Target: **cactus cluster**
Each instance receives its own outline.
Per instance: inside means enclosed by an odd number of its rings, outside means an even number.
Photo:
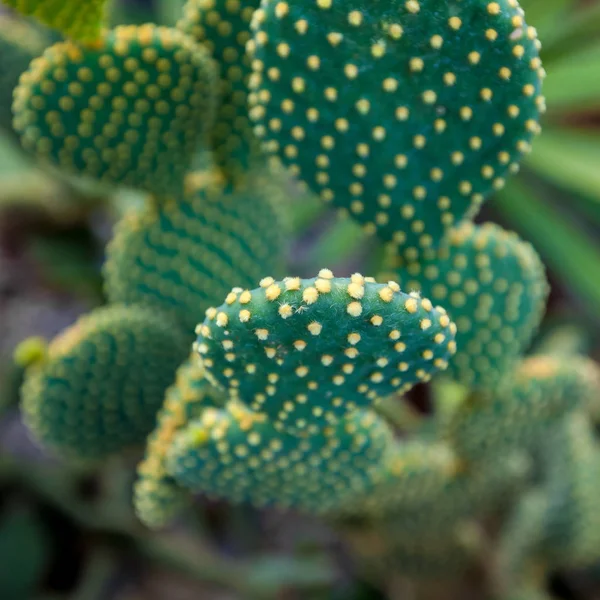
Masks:
[[[14,93],[14,124],[25,149],[60,171],[112,186],[130,186],[147,193],[141,206],[125,211],[107,248],[104,276],[107,304],[82,318],[29,360],[22,396],[23,415],[32,432],[45,445],[68,458],[98,459],[146,443],[133,494],[137,515],[148,527],[165,527],[197,493],[227,501],[309,512],[330,520],[348,542],[365,573],[394,573],[414,579],[456,575],[478,558],[485,518],[506,514],[497,543],[498,588],[506,598],[543,598],[543,585],[536,575],[547,568],[579,566],[600,559],[594,508],[600,456],[591,425],[600,370],[593,361],[572,351],[527,353],[544,313],[549,288],[542,262],[532,246],[496,224],[472,222],[480,205],[518,166],[540,128],[538,119],[544,108],[539,43],[516,0],[380,0],[376,2],[273,0],[189,0],[175,28],[152,25],[104,27],[101,2],[5,2],[59,29],[67,39],[51,46],[25,70]],[[288,203],[283,177],[291,177],[357,220],[387,248],[377,278],[348,273],[338,278],[326,267],[314,277],[284,276]],[[408,405],[410,389],[436,379],[435,413],[398,432],[392,413]],[[211,157],[205,170],[193,171],[200,155]]]

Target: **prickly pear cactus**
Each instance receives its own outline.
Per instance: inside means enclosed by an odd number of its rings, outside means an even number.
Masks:
[[[194,353],[179,367],[174,383],[167,391],[163,405],[157,417],[157,426],[148,438],[145,458],[138,467],[138,479],[134,488],[134,505],[138,516],[143,523],[149,527],[156,528],[166,525],[179,513],[189,499],[189,492],[178,485],[167,470],[166,456],[176,434],[183,427],[192,419],[199,416],[203,410],[209,407],[214,408],[224,405],[224,400],[215,389],[210,386],[204,376],[204,369],[200,366],[198,356]]]
[[[245,185],[234,189],[209,172],[188,177],[189,190],[183,198],[171,198],[153,202],[127,214],[119,224],[107,250],[107,261],[104,269],[107,296],[111,302],[138,303],[157,307],[171,315],[192,335],[195,327],[211,304],[223,297],[231,290],[232,284],[251,287],[264,271],[281,273],[285,230],[279,210],[270,194],[264,192],[259,179],[250,178]]]
[[[219,84],[220,102],[216,113],[215,124],[211,131],[210,143],[215,163],[224,173],[228,180],[235,181],[247,173],[250,165],[258,159],[258,143],[253,134],[247,108],[248,80],[250,73],[250,61],[245,49],[246,44],[250,38],[250,22],[255,9],[259,7],[259,0],[188,0],[184,7],[184,15],[176,26],[208,49],[219,65]]]
[[[397,283],[379,284],[358,274],[348,278],[335,278],[329,270],[323,269],[315,279],[289,277],[277,283],[272,277],[263,278],[258,289],[231,292],[221,307],[208,309],[204,323],[198,327],[197,347],[210,380],[233,397],[247,403],[252,410],[265,413],[278,430],[313,433],[338,420],[350,411],[370,406],[380,398],[396,392],[405,392],[418,382],[428,380],[432,374],[444,369],[455,350],[454,326],[443,308],[433,306],[429,300],[402,292]]]
[[[3,3],[25,15],[34,17],[44,24],[54,28],[71,38],[89,43],[96,42],[100,37],[105,20],[106,7],[108,0],[2,0]]]
[[[446,307],[457,326],[457,354],[450,362],[448,374],[458,381],[470,387],[493,388],[505,374],[511,370],[526,349],[543,316],[548,290],[544,267],[533,247],[520,239],[517,235],[491,223],[475,226],[468,222],[451,231],[445,244],[436,251],[429,251],[418,261],[396,259],[393,274],[403,288],[418,290],[428,297]]]
[[[107,32],[94,47],[82,47],[70,41],[55,44],[34,60],[16,90],[13,108],[15,128],[20,135],[23,147],[41,159],[70,173],[83,175],[105,183],[135,187],[158,194],[181,194],[184,176],[190,166],[195,152],[205,141],[207,133],[212,124],[215,101],[215,66],[205,50],[179,31],[153,25],[119,27]]]
[[[156,415],[162,403],[165,391],[172,381],[177,367],[186,358],[185,334],[163,314],[141,307],[126,307],[115,305],[97,309],[80,319],[51,342],[45,357],[28,368],[22,392],[22,408],[25,421],[38,441],[58,453],[71,458],[96,460],[142,442],[153,427]]]
[[[283,161],[324,200],[346,210],[372,233],[411,252],[437,246],[445,231],[468,214],[473,214],[492,190],[502,188],[506,174],[517,170],[522,154],[529,152],[533,136],[539,131],[538,118],[545,104],[540,92],[542,75],[535,29],[527,26],[517,0],[415,0],[366,3],[358,1],[320,0],[308,3],[295,0],[266,2],[252,17],[253,39],[248,46],[252,59],[250,114],[264,149]]]
[[[276,506],[298,509],[315,513],[329,513],[340,510],[358,494],[363,494],[379,477],[380,465],[392,439],[392,432],[382,419],[371,411],[356,411],[318,434],[302,437],[278,432],[264,413],[256,413],[234,400],[223,409],[205,409],[199,419],[192,421],[176,435],[167,457],[168,470],[182,486],[234,502],[249,502],[257,506]]]

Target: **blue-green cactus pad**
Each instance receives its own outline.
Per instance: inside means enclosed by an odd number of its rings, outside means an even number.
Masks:
[[[81,47],[72,42],[61,42],[51,47],[40,57],[34,60],[17,87],[13,108],[15,128],[20,134],[23,147],[41,159],[72,173],[87,176],[106,183],[131,186],[159,194],[181,192],[185,173],[189,169],[195,150],[204,143],[207,132],[212,125],[215,100],[215,66],[206,51],[178,30],[150,25],[118,27],[108,32],[92,47]]]
[[[99,459],[133,445],[141,444],[154,425],[156,415],[162,403],[165,391],[173,380],[177,368],[186,356],[186,339],[182,331],[162,313],[142,307],[126,307],[115,305],[97,309],[79,320],[50,343],[47,359],[28,368],[22,392],[22,408],[25,421],[37,439],[57,452],[72,458]]]
[[[476,226],[469,223],[464,223],[449,233],[447,242],[438,251],[429,251],[418,261],[397,258],[395,267],[389,275],[397,278],[402,288],[419,290],[424,295],[445,306],[457,326],[457,353],[449,364],[448,374],[466,386],[493,388],[504,375],[509,372],[523,354],[542,318],[549,289],[543,264],[533,247],[520,239],[517,235],[491,223]]]
[[[358,274],[348,278],[334,278],[332,272],[324,268],[315,279],[289,277],[277,283],[272,277],[263,278],[258,289],[231,292],[221,307],[208,309],[205,321],[198,328],[197,348],[207,369],[207,377],[258,412],[265,412],[277,428],[299,432],[305,430],[313,433],[357,408],[368,407],[382,397],[407,390],[420,381],[426,381],[435,373],[445,368],[455,349],[454,335],[455,327],[442,308],[433,306],[429,300],[402,292],[397,283],[379,284]]]
[[[346,210],[373,234],[411,251],[436,246],[447,228],[474,212],[492,191],[502,187],[508,171],[515,171],[539,129],[538,118],[545,105],[540,92],[542,75],[535,29],[527,26],[517,0],[396,0],[365,3],[361,0],[274,0],[263,4],[253,17],[254,36],[248,47],[252,57],[250,115],[265,150],[277,156],[324,199]]]
[[[122,219],[107,250],[107,261],[104,269],[107,295],[111,302],[139,303],[160,308],[179,320],[192,337],[195,328],[209,306],[219,301],[235,286],[251,286],[266,272],[281,273],[285,232],[279,207],[262,180],[250,178],[236,188],[220,183],[218,178],[206,173],[196,173],[188,178],[188,191],[182,199],[161,200],[131,211]]]
[[[193,418],[198,417],[204,408],[221,406],[224,402],[216,390],[210,386],[204,376],[204,369],[200,366],[198,356],[194,353],[178,370],[174,384],[167,390],[163,406],[158,414],[156,428],[148,438],[145,457],[138,467],[138,480],[134,487],[134,505],[138,518],[147,526],[153,528],[163,527],[173,520],[189,499],[189,492],[179,486],[167,472],[166,463],[166,454],[178,430],[185,426]]]
[[[357,495],[363,494],[378,478],[380,470],[379,465],[392,439],[392,432],[382,419],[371,411],[357,411],[316,435],[301,437],[278,432],[264,414],[255,413],[234,400],[224,410],[206,409],[198,420],[192,422],[177,434],[167,456],[168,470],[182,486],[233,502],[244,502],[259,506],[276,506],[317,513],[329,513],[340,510]]]

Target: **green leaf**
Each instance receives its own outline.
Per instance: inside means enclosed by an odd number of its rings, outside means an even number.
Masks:
[[[49,547],[46,535],[38,518],[34,512],[27,508],[17,508],[4,515],[0,523],[0,597],[4,600],[24,600],[32,597],[44,573],[49,557]]]
[[[573,51],[584,46],[597,39],[598,32],[600,28],[600,3],[591,3],[586,7],[568,11],[566,18],[560,20],[560,25],[544,32],[544,37],[539,36],[543,44],[543,59],[552,59],[560,56],[564,56]],[[532,3],[538,3],[541,10],[547,3],[537,0],[531,0]]]
[[[573,0],[546,0],[542,2],[539,0],[521,0],[520,4],[525,12],[525,17],[527,24],[535,27],[538,31],[539,37],[543,42],[546,36],[557,36],[564,21],[564,17],[574,4]]]
[[[546,98],[549,110],[553,112],[558,111],[583,109],[593,107],[600,107],[600,43],[566,56],[548,66],[547,71],[547,78],[544,83],[543,93]]]
[[[546,200],[542,200],[529,185],[513,180],[506,188],[495,197],[495,207],[508,219],[519,232],[535,246],[548,266],[564,281],[574,296],[581,296],[588,304],[588,308],[596,314],[600,306],[600,278],[596,277],[600,263],[600,245],[572,222],[560,211]]]
[[[526,165],[544,178],[564,188],[600,201],[600,131],[585,133],[572,130],[545,129],[540,137],[535,141],[532,154],[527,157]]]

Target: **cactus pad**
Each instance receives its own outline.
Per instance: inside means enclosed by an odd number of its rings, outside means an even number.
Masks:
[[[548,288],[543,265],[533,247],[516,236],[491,223],[475,226],[470,223],[465,223],[450,233],[447,244],[438,250],[429,252],[419,261],[407,261],[399,257],[393,274],[404,288],[418,290],[431,299],[444,305],[457,326],[457,340],[458,352],[449,365],[448,374],[465,385],[472,386],[493,387],[506,372],[510,371],[528,345],[540,322],[544,311]]]
[[[106,183],[131,186],[159,194],[181,192],[184,175],[191,163],[195,151],[203,142],[213,119],[215,74],[214,64],[203,49],[177,30],[150,25],[118,27],[108,33],[92,48],[82,48],[71,42],[61,42],[49,48],[23,75],[15,92],[14,125],[25,149],[34,153],[41,159],[76,174],[88,176]]]
[[[145,457],[138,467],[139,478],[134,487],[134,503],[137,515],[143,523],[152,528],[162,527],[170,522],[186,503],[189,494],[175,482],[166,470],[166,453],[176,433],[191,419],[199,415],[204,408],[209,407],[222,406],[223,400],[204,378],[204,370],[199,364],[198,357],[194,354],[178,369],[175,382],[167,391],[163,407],[158,415],[156,430],[149,436]]]
[[[478,460],[489,454],[503,453],[514,448],[531,449],[539,445],[540,439],[557,426],[564,415],[576,409],[589,406],[595,397],[600,386],[600,379],[595,363],[584,357],[559,357],[538,355],[525,359],[501,389],[473,399],[460,409],[455,416],[456,421],[453,433],[454,447],[461,455]]]
[[[58,30],[70,38],[87,42],[94,42],[99,39],[105,19],[105,11],[107,0],[2,0],[3,3],[25,15],[34,17],[42,23]]]
[[[73,458],[98,459],[143,441],[153,426],[166,389],[172,381],[177,368],[185,357],[186,345],[182,332],[162,314],[140,307],[124,307],[115,305],[98,309],[82,318],[56,338],[50,345],[46,359],[28,368],[22,394],[22,407],[25,421],[39,441],[60,453]]]
[[[455,349],[454,335],[455,327],[441,307],[434,308],[429,300],[403,293],[395,282],[379,284],[358,274],[349,279],[334,278],[330,270],[324,269],[313,280],[290,277],[278,283],[270,277],[263,278],[258,289],[231,292],[221,307],[208,309],[206,320],[198,328],[198,350],[207,369],[207,377],[258,412],[265,412],[279,430],[314,432],[344,416],[348,411],[369,406],[381,397],[408,390],[417,382],[428,380],[433,373],[445,368]]]
[[[517,170],[519,161],[539,129],[538,118],[545,102],[540,94],[542,72],[535,29],[527,26],[516,0],[393,0],[389,2],[280,0],[264,3],[253,17],[254,36],[248,47],[253,59],[249,101],[256,132],[266,150],[276,155],[325,200],[347,210],[371,232],[410,251],[436,246],[446,229],[474,211],[493,190],[501,187],[508,172]]]
[[[168,455],[168,469],[178,482],[185,487],[234,502],[248,502],[259,507],[273,505],[318,513],[328,513],[339,510],[356,495],[361,494],[378,478],[379,464],[392,438],[391,429],[372,411],[358,411],[314,436],[300,437],[277,432],[264,414],[256,413],[234,401],[229,403],[225,410],[205,409],[198,420],[192,422],[176,436]]]
[[[246,43],[250,38],[250,23],[254,10],[259,6],[259,0],[188,0],[184,8],[184,17],[178,22],[177,27],[207,48],[220,67],[220,100],[215,119],[215,125],[211,131],[211,145],[215,162],[223,171],[229,180],[236,179],[247,170],[252,159],[257,157],[258,147],[248,116],[247,101],[248,92],[247,85],[250,72],[250,61],[245,50]]]
[[[113,302],[140,303],[159,307],[180,321],[190,335],[208,307],[225,296],[234,285],[250,286],[266,271],[281,271],[284,233],[278,208],[259,184],[234,190],[205,174],[198,174],[188,180],[190,189],[182,200],[161,201],[130,212],[120,223],[107,251],[108,258],[105,268],[107,297]]]

